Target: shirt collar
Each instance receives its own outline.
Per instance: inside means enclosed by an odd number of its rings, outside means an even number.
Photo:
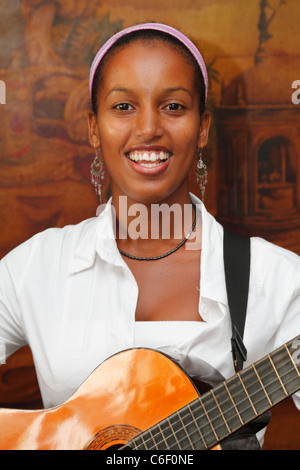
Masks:
[[[72,274],[82,271],[91,267],[94,263],[96,251],[95,250],[96,231],[97,219],[93,218],[87,220],[76,226],[76,230],[75,237],[77,238],[75,242],[75,248],[73,256],[70,263],[69,273]]]
[[[89,268],[94,264],[96,255],[97,253],[100,258],[112,264],[125,266],[125,263],[118,250],[115,238],[115,225],[114,208],[111,203],[111,197],[108,202],[98,207],[97,212],[97,217],[87,220],[77,226],[79,231],[78,240],[70,268],[70,273],[76,273]]]
[[[202,228],[202,240],[201,263],[200,295],[201,297],[228,305],[225,278],[223,255],[223,228],[207,210],[202,202],[192,194],[191,196],[196,205],[197,209],[201,212]]]
[[[224,305],[228,305],[225,279],[223,257],[223,228],[207,210],[201,200],[191,193],[191,198],[195,204],[202,221],[202,242],[201,265],[200,295],[202,299],[208,299],[223,303]],[[111,199],[101,207],[100,213],[97,218],[90,219],[83,225],[75,252],[71,268],[71,272],[79,272],[92,266],[95,260],[96,252],[101,259],[117,266],[128,267],[118,251],[115,236],[115,225],[114,208],[111,203]]]
[[[117,247],[115,236],[116,226],[116,216],[114,207],[112,204],[112,198],[110,198],[107,204],[100,206],[100,211],[98,207],[98,220],[96,238],[96,244],[95,248],[97,253],[103,260],[115,265],[120,266],[127,266],[121,256]]]

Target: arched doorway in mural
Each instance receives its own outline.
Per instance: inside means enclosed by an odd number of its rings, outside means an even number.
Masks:
[[[285,137],[277,136],[266,140],[259,146],[257,157],[257,175],[256,208],[255,212],[260,213],[269,212],[273,219],[281,213],[293,212],[297,211],[297,189],[296,166],[296,154],[293,148],[293,144]]]

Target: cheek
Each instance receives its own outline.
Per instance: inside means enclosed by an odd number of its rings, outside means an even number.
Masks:
[[[172,129],[173,139],[175,145],[180,152],[184,152],[188,156],[194,156],[197,150],[198,136],[198,127],[194,123],[190,123],[178,128]]]
[[[98,121],[99,131],[99,132],[103,139],[108,139],[114,137],[115,137],[120,134],[120,130],[121,130],[122,133],[122,128],[120,129],[120,125],[118,128],[112,120],[109,121],[104,117]]]
[[[109,122],[104,120],[99,122],[99,134],[100,138],[101,146],[104,152],[108,153],[108,155],[117,149],[121,151],[127,140],[129,131],[128,127],[125,123],[122,126],[118,125],[111,121]]]

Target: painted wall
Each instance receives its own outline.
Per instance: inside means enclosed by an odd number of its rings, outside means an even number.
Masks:
[[[117,30],[137,22],[152,20],[168,23],[183,30],[196,42],[207,60],[210,79],[209,105],[214,117],[210,143],[204,156],[209,169],[209,180],[205,202],[208,208],[226,224],[246,228],[250,234],[259,234],[300,253],[300,212],[299,115],[298,98],[297,89],[292,89],[293,82],[300,80],[299,61],[299,10],[297,0],[255,0],[248,2],[230,0],[118,1],[80,0],[49,1],[33,0],[0,0],[0,80],[6,84],[6,104],[0,104],[0,210],[2,221],[0,244],[0,256],[35,233],[50,226],[74,223],[94,214],[97,202],[89,181],[89,166],[92,160],[92,153],[87,141],[86,112],[89,105],[87,84],[89,67],[94,54],[106,38]],[[288,175],[278,175],[279,181],[258,181],[264,170],[266,178],[282,171],[288,171]],[[280,209],[283,220],[276,220],[276,233],[266,230]],[[282,146],[282,155],[276,154],[276,141],[277,136]],[[195,178],[191,175],[191,189],[197,193]],[[262,63],[254,64],[259,52]],[[287,234],[286,225],[296,230]],[[268,136],[269,141],[264,146],[264,135]],[[290,211],[290,217],[286,217],[286,210]]]

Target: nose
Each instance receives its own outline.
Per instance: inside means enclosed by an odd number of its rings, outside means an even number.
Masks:
[[[153,106],[143,106],[136,117],[136,122],[135,133],[137,138],[144,141],[150,141],[154,139],[163,135],[163,130],[162,119],[160,115],[158,110]]]

